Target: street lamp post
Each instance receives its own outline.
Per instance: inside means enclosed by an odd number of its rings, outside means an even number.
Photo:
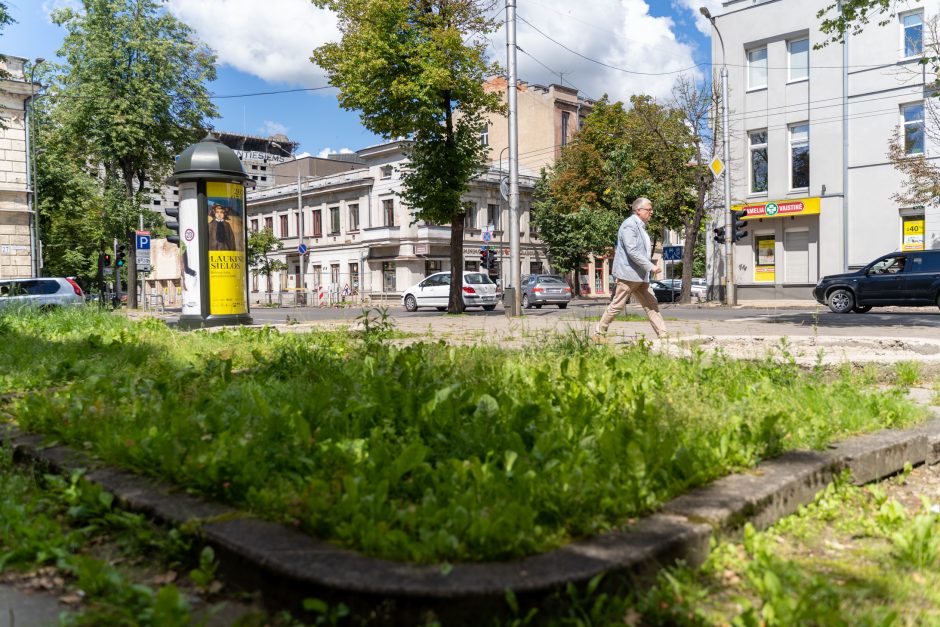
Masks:
[[[730,167],[728,97],[728,73],[724,43],[715,19],[710,13],[707,7],[700,7],[700,13],[709,20],[718,35],[722,51],[722,66],[720,74],[721,92],[723,158],[724,164],[724,179],[723,183],[725,242],[724,246],[726,289],[726,304],[731,305],[736,304],[736,295],[734,282],[733,255],[733,231],[731,222],[730,203]]]
[[[39,277],[42,273],[40,229],[38,194],[38,180],[36,172],[36,152],[34,144],[33,101],[35,97],[35,88],[34,75],[36,68],[43,63],[46,59],[36,58],[29,71],[30,95],[26,102],[26,111],[25,129],[27,157],[27,176],[28,200],[30,207],[30,219],[32,223],[31,236],[32,262],[32,272],[34,277]]]

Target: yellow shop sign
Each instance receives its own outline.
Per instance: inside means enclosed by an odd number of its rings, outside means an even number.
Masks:
[[[820,198],[816,197],[770,201],[765,202],[736,205],[731,208],[735,210],[745,210],[748,214],[742,219],[776,218],[801,215],[815,215],[820,213]]]

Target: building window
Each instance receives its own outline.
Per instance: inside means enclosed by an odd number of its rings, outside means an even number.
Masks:
[[[273,217],[265,217],[265,229],[269,230],[273,232]]]
[[[161,200],[157,199],[153,199],[152,204],[155,206],[160,206],[161,204]]]
[[[799,124],[789,127],[790,145],[791,172],[790,189],[800,189],[809,187],[810,162],[809,145],[809,124]]]
[[[280,216],[280,237],[285,238],[289,236],[288,223],[288,217],[286,214]]]
[[[904,58],[912,57],[921,55],[923,51],[923,15],[921,10],[901,15],[902,47]]]
[[[501,230],[500,223],[500,206],[497,204],[487,204],[487,224],[492,226],[493,230]]]
[[[902,105],[901,110],[903,119],[904,131],[904,146],[905,154],[910,155],[920,155],[924,153],[924,104],[921,102],[906,105]]]
[[[383,286],[383,291],[389,293],[397,291],[396,286],[396,266],[395,262],[382,262]]]
[[[349,284],[354,293],[358,293],[360,285],[359,274],[359,263],[349,263],[349,271],[350,279]]]
[[[432,274],[442,271],[442,262],[439,260],[425,260],[425,276],[429,276]]]
[[[394,199],[383,199],[382,202],[383,209],[384,221],[385,226],[395,226],[394,205]]]
[[[340,207],[329,207],[330,221],[330,235],[338,235],[340,232]]]
[[[489,145],[489,129],[488,125],[485,125],[481,133],[481,143],[484,147]]]
[[[313,237],[318,238],[322,236],[322,210],[316,210],[312,212],[313,230]]]
[[[561,145],[564,146],[568,145],[569,137],[570,112],[564,111],[561,114]]]
[[[748,77],[748,89],[761,89],[767,87],[767,48],[760,48],[758,49],[747,51]]]
[[[393,168],[390,164],[386,166],[382,166],[380,172],[381,170],[381,179],[390,179],[392,176]]]
[[[802,39],[788,42],[789,81],[797,81],[807,79],[809,70],[809,39]]]
[[[349,230],[352,231],[359,231],[359,204],[348,204]]]
[[[775,271],[776,267],[775,260],[775,250],[776,242],[773,234],[761,235],[754,235],[755,256],[754,281],[760,283],[775,283]]]
[[[464,203],[465,210],[464,227],[466,229],[471,229],[476,228],[476,206],[472,203]]]
[[[252,219],[250,225],[251,223],[251,231],[254,232],[258,232],[259,228],[259,221],[256,219]]]
[[[750,193],[754,194],[761,193],[766,193],[768,188],[768,164],[767,141],[767,130],[753,132],[749,134],[750,151]]]
[[[339,285],[340,281],[340,264],[331,264],[331,285]]]

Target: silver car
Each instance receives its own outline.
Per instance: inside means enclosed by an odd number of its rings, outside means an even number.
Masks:
[[[4,279],[0,280],[0,309],[9,309],[21,307],[36,307],[43,310],[49,310],[69,306],[79,306],[84,305],[84,295],[80,286],[71,278],[64,278],[42,277],[44,278]]]
[[[522,282],[522,308],[540,308],[545,304],[556,305],[561,309],[566,308],[571,299],[571,288],[563,277],[557,275],[533,274],[525,277]]]

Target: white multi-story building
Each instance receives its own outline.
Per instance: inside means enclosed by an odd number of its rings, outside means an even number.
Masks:
[[[450,226],[415,221],[411,209],[401,201],[402,168],[407,166],[405,141],[394,141],[357,151],[362,166],[345,172],[302,179],[300,200],[295,182],[249,192],[247,199],[248,223],[250,230],[271,229],[285,247],[272,255],[285,262],[287,269],[271,279],[271,291],[318,293],[321,286],[335,297],[362,295],[394,297],[430,273],[450,269]],[[480,249],[486,244],[499,250],[499,262],[493,277],[508,276],[509,262],[508,204],[500,197],[498,169],[491,169],[474,180],[464,199],[469,205],[465,225],[463,254],[464,270],[480,270]],[[521,253],[523,273],[548,271],[549,265],[542,244],[533,235],[529,221],[529,206],[536,179],[520,175]],[[251,278],[251,300],[262,300],[269,287],[265,276]],[[305,259],[299,253],[301,224],[308,252]],[[483,235],[492,226],[490,242],[484,242]]]
[[[892,197],[902,189],[903,178],[888,160],[889,144],[897,131],[908,155],[936,159],[939,151],[925,131],[925,98],[930,97],[931,68],[921,64],[931,19],[937,14],[935,2],[915,3],[894,14],[881,26],[876,18],[858,34],[848,36],[845,43],[815,48],[825,42],[816,13],[829,3],[818,0],[728,0],[714,22],[723,37],[725,58],[719,37],[712,37],[712,59],[716,69],[726,62],[729,74],[731,205],[748,210],[747,235],[733,246],[733,271],[739,299],[808,297],[819,277],[859,267],[881,254],[896,250],[940,247],[940,208],[900,206]],[[715,278],[725,272],[719,255],[709,254],[710,271]],[[725,224],[723,214],[716,211],[712,227]]]

